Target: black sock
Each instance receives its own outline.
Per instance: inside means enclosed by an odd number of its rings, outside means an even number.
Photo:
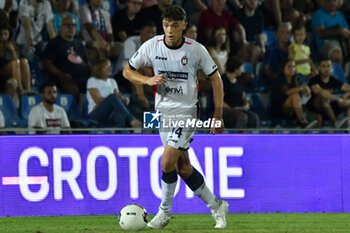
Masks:
[[[185,180],[184,180],[185,182],[192,191],[194,191],[198,189],[204,183],[204,179],[202,175],[193,167],[193,173]]]

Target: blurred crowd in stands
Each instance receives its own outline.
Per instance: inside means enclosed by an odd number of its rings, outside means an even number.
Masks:
[[[130,83],[123,76],[122,71],[127,62],[144,42],[156,35],[163,34],[162,13],[169,5],[180,5],[186,10],[188,23],[183,35],[204,44],[217,65],[224,83],[224,119],[227,128],[252,128],[281,126],[306,128],[325,127],[345,128],[350,126],[350,89],[349,83],[350,57],[350,0],[156,0],[0,0],[0,128],[29,127],[32,134],[37,129],[47,129],[36,133],[60,133],[59,128],[70,133],[70,128],[93,127],[142,127],[143,112],[153,110],[153,88]],[[199,100],[202,107],[202,119],[210,118],[213,107],[210,80],[200,70],[198,74],[199,90]],[[138,71],[152,77],[152,67],[144,67]]]

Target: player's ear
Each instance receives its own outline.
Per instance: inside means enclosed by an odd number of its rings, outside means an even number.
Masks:
[[[183,30],[185,30],[187,25],[187,22],[184,22],[183,26]]]

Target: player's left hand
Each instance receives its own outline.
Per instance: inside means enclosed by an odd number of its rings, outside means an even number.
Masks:
[[[214,120],[215,122],[213,126],[212,128],[211,126],[210,133],[214,135],[217,133],[222,133],[224,130],[224,123],[222,118],[213,118],[213,122]],[[216,124],[217,126],[218,122],[220,122],[220,127],[215,127]]]

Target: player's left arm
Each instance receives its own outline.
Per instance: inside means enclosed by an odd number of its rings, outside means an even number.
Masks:
[[[210,133],[214,135],[214,134],[223,132],[224,128],[224,123],[222,119],[223,111],[223,84],[221,78],[221,77],[218,71],[216,71],[212,76],[211,74],[210,78],[213,90],[214,102],[215,108],[213,117],[215,121],[220,121],[221,123],[220,127],[215,127],[216,124],[213,125],[215,126],[211,128]]]

